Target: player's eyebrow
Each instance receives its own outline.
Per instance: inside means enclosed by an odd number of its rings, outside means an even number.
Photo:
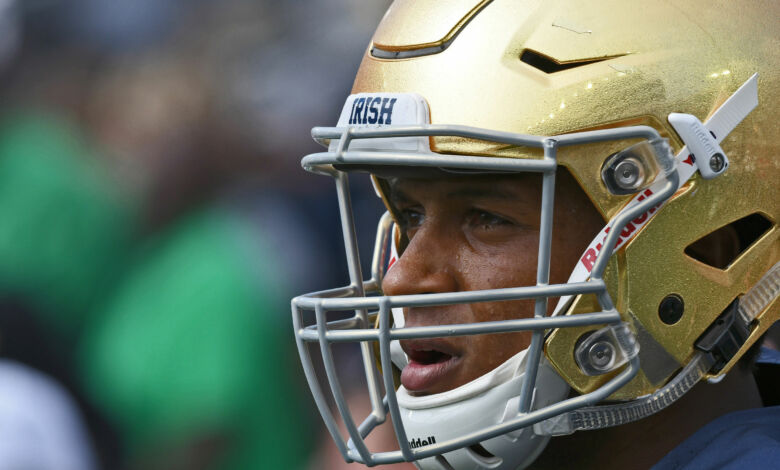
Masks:
[[[446,193],[445,197],[453,199],[459,198],[462,199],[480,199],[503,200],[514,200],[518,199],[518,194],[500,184],[496,185],[487,185],[476,184],[472,185],[465,185],[456,187]],[[417,200],[405,192],[395,184],[391,184],[391,189],[389,197],[390,201],[397,203],[412,203]]]
[[[410,203],[414,200],[401,190],[395,185],[390,185],[390,194],[388,195],[388,199],[395,204],[402,203]]]
[[[500,187],[492,186],[468,186],[457,188],[447,194],[447,198],[460,198],[483,199],[516,199],[518,198],[517,194]]]

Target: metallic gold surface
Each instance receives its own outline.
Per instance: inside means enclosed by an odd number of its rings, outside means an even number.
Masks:
[[[759,106],[721,143],[732,164],[721,177],[706,182],[696,175],[612,261],[606,277],[613,300],[629,321],[629,311],[667,354],[682,365],[693,355],[693,343],[733,299],[746,292],[780,257],[780,156],[777,116],[780,37],[777,33],[780,2],[753,1],[749,8],[738,2],[694,1],[644,4],[640,9],[634,2],[575,2],[494,0],[470,20],[447,49],[437,54],[407,59],[377,59],[366,53],[352,92],[417,92],[428,100],[433,124],[459,124],[527,134],[548,135],[622,125],[649,124],[669,138],[676,152],[682,144],[667,121],[669,112],[691,113],[703,121],[751,75],[759,72]],[[378,30],[375,42],[399,47],[434,41],[474,2],[464,2],[454,11],[444,2],[397,2]],[[708,266],[683,254],[686,246],[725,225],[758,211],[772,222],[773,228],[724,270]],[[606,221],[625,204],[630,196],[616,197],[607,192],[599,176],[602,163],[612,153],[634,142],[615,142],[560,149],[558,161],[572,172]],[[583,376],[573,359],[574,342],[586,330],[559,330],[549,337],[545,349],[552,363],[578,392],[592,390],[606,379]],[[539,159],[538,151],[454,138],[432,138],[434,151]],[[519,59],[527,48],[561,62],[621,56],[553,73],[545,73]],[[662,324],[657,313],[660,301],[672,292],[684,298],[685,313],[675,325]],[[612,398],[630,398],[650,393],[657,387],[642,373]],[[780,314],[777,301],[757,321],[743,353]],[[585,310],[587,299],[579,299],[573,311]]]
[[[472,16],[491,0],[401,0],[393,3],[380,24],[372,40],[374,46],[387,51],[400,51],[427,48],[440,45],[452,39],[469,20]],[[410,8],[415,9],[415,14],[412,18],[406,15]]]

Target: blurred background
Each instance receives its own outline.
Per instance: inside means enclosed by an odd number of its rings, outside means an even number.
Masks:
[[[345,465],[324,429],[303,376],[293,338],[289,301],[296,294],[348,284],[334,185],[329,178],[305,173],[300,167],[301,156],[322,149],[309,138],[313,125],[335,125],[363,53],[390,0],[0,0],[0,459],[0,470],[195,469],[335,469]],[[377,221],[383,210],[365,175],[351,179],[362,256],[367,263]],[[354,348],[335,351],[348,365],[345,383],[355,412],[368,407],[365,395],[359,395],[359,362]],[[391,435],[380,433],[377,451],[394,448]],[[780,347],[780,327],[776,327],[768,346]]]
[[[227,469],[328,468],[334,448],[323,444],[321,420],[304,381],[292,335],[289,299],[304,292],[348,283],[334,187],[329,178],[305,173],[299,163],[302,156],[321,148],[310,139],[310,127],[335,124],[366,46],[389,0],[305,0],[289,2],[255,0],[0,0],[0,422],[0,469]],[[364,175],[351,181],[362,251],[367,259],[382,206]]]

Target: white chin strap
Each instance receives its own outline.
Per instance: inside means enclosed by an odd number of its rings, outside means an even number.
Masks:
[[[390,352],[391,360],[396,367],[401,370],[408,365],[408,358],[402,349],[398,340],[393,340],[390,344]],[[394,324],[394,328],[403,328],[405,324],[404,316],[402,308],[392,308],[391,310]]]
[[[464,436],[515,418],[520,414],[520,394],[525,375],[527,350],[523,350],[486,374],[470,382],[447,392],[424,396],[412,396],[402,385],[397,392],[398,406],[407,436],[410,440],[410,447],[415,448]],[[503,470],[514,470],[524,468],[531,464],[543,450],[551,436],[535,434],[532,425],[525,428],[484,441],[477,446],[471,446],[414,462],[417,467],[424,470],[480,469]],[[537,409],[565,399],[569,391],[569,386],[553,369],[543,356],[538,368],[536,387],[532,396],[532,409]],[[391,360],[401,371],[408,363],[408,359],[397,340],[390,343]],[[402,308],[392,308],[394,328],[404,328],[405,320]],[[391,247],[391,266],[399,257],[395,243],[396,239],[394,226]]]
[[[454,439],[505,422],[518,416],[520,409],[519,397],[526,370],[525,349],[490,372],[466,384],[447,392],[424,396],[412,396],[402,385],[397,392],[398,403],[403,423],[412,448]],[[425,470],[477,469],[514,470],[528,466],[537,458],[547,444],[549,437],[535,434],[531,426],[481,442],[478,446],[472,446],[414,462],[418,467]],[[568,395],[569,387],[543,357],[539,365],[536,386],[532,399],[532,408],[537,409],[562,400]]]

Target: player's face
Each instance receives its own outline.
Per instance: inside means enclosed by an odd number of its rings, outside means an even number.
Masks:
[[[410,242],[399,260],[388,270],[382,285],[385,295],[398,295],[466,291],[534,285],[536,278],[538,242],[540,225],[541,177],[530,175],[488,176],[435,179],[399,179],[392,182],[391,200],[400,212],[400,223]],[[402,385],[413,394],[422,395],[444,392],[469,382],[493,369],[530,345],[531,332],[512,333],[400,341],[410,361],[401,374]],[[568,173],[561,171],[557,179],[552,248],[551,283],[565,282],[578,257],[603,225],[603,221]],[[513,319],[533,316],[533,300],[405,308],[406,326],[427,326]]]

